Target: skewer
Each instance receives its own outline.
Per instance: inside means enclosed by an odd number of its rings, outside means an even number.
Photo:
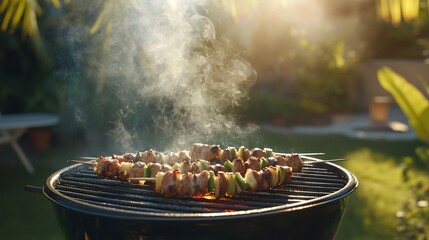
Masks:
[[[125,180],[135,180],[146,181],[155,182],[156,178],[152,177],[154,178],[150,177],[141,177],[137,178],[128,178]]]
[[[83,156],[79,158],[89,160],[95,160],[99,158],[93,157]]]
[[[312,153],[286,153],[274,152],[275,155],[282,156],[288,156],[293,154],[297,154],[301,156],[316,156],[325,155],[325,153],[318,152]]]
[[[81,163],[82,164],[93,165],[97,164],[94,162],[90,162],[78,160],[68,160],[67,162]]]
[[[301,156],[316,156],[325,155],[325,153],[317,152],[318,153],[314,152],[316,153],[295,153]],[[89,160],[94,160],[98,159],[97,157],[83,156],[79,158]],[[282,156],[288,156],[292,154],[293,153],[286,153],[274,152],[275,155]]]
[[[310,161],[303,161],[303,163],[315,163],[332,162],[336,162],[350,160],[347,158],[329,159],[323,160],[325,159],[320,159],[307,157],[303,157],[304,159],[308,159]],[[67,162],[81,163],[82,164],[93,165],[97,164],[94,162],[90,162],[78,160],[68,160]]]
[[[350,159],[346,158],[330,159],[320,159],[307,156],[301,156],[302,159],[306,159],[302,161],[304,162],[302,163],[315,163],[332,162],[336,162],[348,160]],[[308,161],[305,161],[306,160]]]

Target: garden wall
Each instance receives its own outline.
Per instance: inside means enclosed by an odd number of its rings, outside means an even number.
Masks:
[[[367,110],[369,105],[374,96],[390,96],[390,94],[381,87],[377,77],[377,71],[381,68],[387,66],[405,78],[421,91],[425,91],[422,84],[422,80],[429,84],[429,62],[425,62],[420,60],[409,60],[407,59],[391,60],[378,59],[380,60],[374,60],[360,64],[358,68],[361,76],[362,80],[358,95],[361,99],[358,101],[358,108],[361,110]]]

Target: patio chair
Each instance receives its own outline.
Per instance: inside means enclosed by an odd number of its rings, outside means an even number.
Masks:
[[[50,126],[57,124],[59,120],[58,116],[50,114],[36,113],[25,113],[21,114],[12,114],[0,115],[0,144],[10,144],[16,153],[19,159],[29,173],[34,173],[34,168],[21,147],[18,142],[18,141],[24,134],[29,128],[45,127]]]

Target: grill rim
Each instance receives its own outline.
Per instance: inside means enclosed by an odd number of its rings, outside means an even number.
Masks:
[[[309,208],[315,208],[320,205],[329,204],[342,199],[348,196],[356,190],[359,184],[357,178],[349,171],[343,167],[332,163],[320,163],[329,165],[337,171],[339,171],[341,175],[347,179],[345,186],[338,190],[329,194],[306,201],[269,207],[231,212],[201,213],[168,213],[146,212],[127,210],[108,207],[85,202],[66,195],[58,191],[55,187],[58,180],[61,174],[83,165],[84,164],[75,164],[59,170],[48,177],[42,189],[43,194],[52,202],[58,205],[77,212],[94,215],[102,217],[108,217],[117,219],[140,220],[158,221],[163,220],[172,221],[170,220],[179,221],[213,221],[225,219],[245,218],[251,216],[261,216],[287,212],[303,210]]]

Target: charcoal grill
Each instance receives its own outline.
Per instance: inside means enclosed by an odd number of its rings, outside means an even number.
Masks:
[[[88,165],[76,164],[65,168],[51,175],[42,188],[44,195],[54,203],[60,225],[67,239],[218,239],[222,237],[229,239],[259,239],[263,238],[298,239],[333,239],[338,229],[349,195],[359,186],[355,176],[345,169],[332,163],[305,163],[302,173],[293,173],[292,180],[286,187],[262,192],[243,192],[233,198],[210,199],[202,198],[165,198],[155,193],[151,184],[141,185],[115,179],[104,179],[97,176]]]

